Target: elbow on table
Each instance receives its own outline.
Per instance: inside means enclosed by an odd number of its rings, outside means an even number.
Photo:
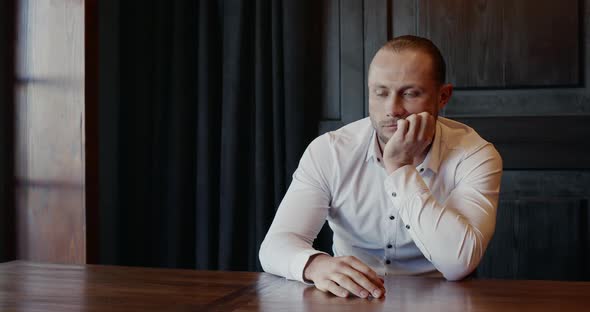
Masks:
[[[449,281],[458,281],[462,280],[470,274],[473,270],[469,270],[464,268],[457,268],[453,269],[447,270],[441,272],[446,280]]]
[[[262,268],[265,272],[269,272],[269,254],[268,256],[269,250],[267,240],[265,239],[261,244],[258,255],[260,263]]]
[[[477,259],[469,258],[471,259],[456,259],[449,261],[445,261],[445,263],[438,266],[437,267],[442,274],[445,279],[449,281],[459,281],[463,279],[472,273],[477,267],[481,258],[482,257],[477,257]]]
[[[437,269],[441,272],[446,280],[451,281],[459,281],[470,275],[478,266],[485,253],[489,239],[485,239],[485,237],[491,238],[493,231],[487,235],[482,235],[480,231],[475,231],[470,226],[466,232],[465,243],[457,254],[452,255],[445,252],[443,257],[438,259],[436,263],[433,260],[433,263]]]

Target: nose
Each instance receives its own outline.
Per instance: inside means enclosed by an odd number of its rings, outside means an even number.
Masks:
[[[403,101],[398,95],[394,95],[387,101],[386,106],[386,115],[390,117],[398,118],[402,118],[406,115],[407,111],[405,109],[403,105]]]

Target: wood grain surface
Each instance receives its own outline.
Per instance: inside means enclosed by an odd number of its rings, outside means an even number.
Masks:
[[[84,266],[45,264],[17,261],[0,264],[0,310],[5,311],[261,311],[501,311],[586,311],[590,301],[590,282],[479,280],[453,282],[432,278],[385,276],[387,294],[385,298],[379,299],[339,298],[319,291],[311,286],[277,277],[267,273],[204,271],[88,265]]]

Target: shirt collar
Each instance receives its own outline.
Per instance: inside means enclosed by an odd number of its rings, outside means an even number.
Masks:
[[[436,121],[436,127],[435,136],[431,147],[424,160],[418,167],[420,168],[429,169],[435,173],[437,173],[440,166],[440,157],[441,145],[442,127],[439,121]],[[368,162],[371,160],[375,161],[382,157],[377,141],[376,131],[373,128],[372,133],[368,147],[365,161]]]
[[[436,125],[435,136],[432,145],[424,160],[418,167],[420,168],[429,169],[435,173],[437,173],[439,169],[440,165],[440,160],[441,142],[442,142],[441,138],[443,134],[442,131],[442,127],[439,121],[437,119]]]
[[[365,161],[367,162],[373,159],[373,161],[377,160],[377,157],[381,157],[379,148],[377,144],[377,139],[376,132],[373,128],[368,148]]]

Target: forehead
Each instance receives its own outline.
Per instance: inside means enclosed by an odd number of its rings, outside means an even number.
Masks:
[[[383,84],[402,83],[423,84],[435,82],[434,75],[432,58],[427,54],[421,51],[413,50],[405,50],[397,52],[381,49],[375,56],[372,61],[369,73],[368,80],[369,84]]]

